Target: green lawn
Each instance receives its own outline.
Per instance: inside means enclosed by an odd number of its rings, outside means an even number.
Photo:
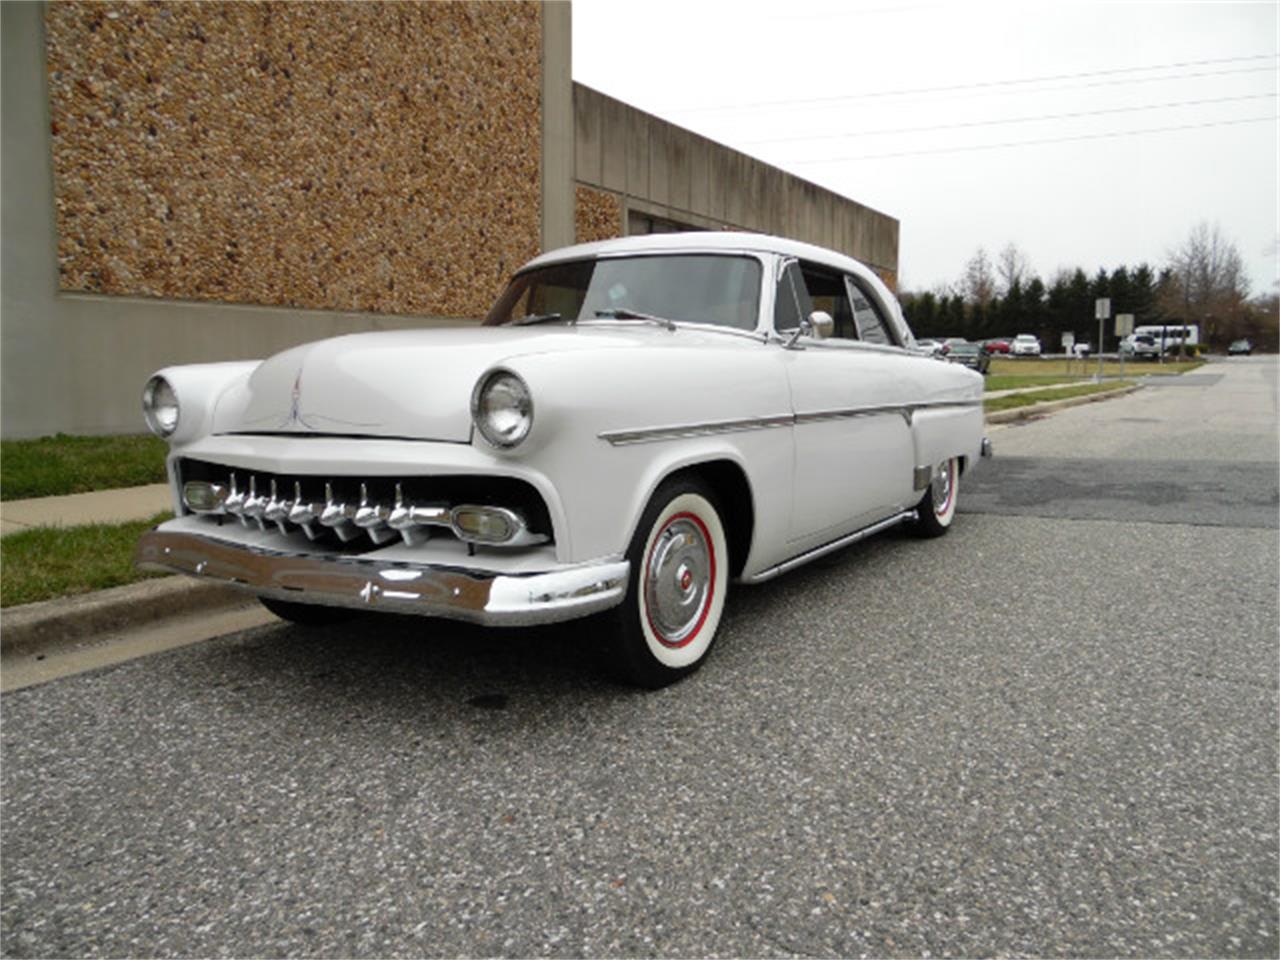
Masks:
[[[985,391],[990,392],[1040,386],[1048,386],[1065,382],[1074,382],[1084,378],[1080,376],[1052,375],[1030,375],[988,374],[985,383]]]
[[[984,401],[984,409],[987,413],[1013,408],[1032,405],[1038,403],[1109,391],[1133,385],[1133,381],[1121,380],[1098,383],[1086,383],[1016,394],[991,399]]]
[[[147,435],[131,436],[73,436],[60,434],[32,440],[10,440],[0,442],[0,501],[67,494],[156,483],[165,481],[165,458],[167,444],[159,438]]]
[[[1050,376],[1066,379],[1073,377],[1094,376],[1098,370],[1098,360],[1043,359],[1030,357],[1015,358],[992,358],[989,374],[995,376],[1045,377]],[[1203,360],[1159,362],[1126,360],[1124,364],[1124,376],[1169,375],[1183,373],[1203,365]],[[1103,366],[1103,376],[1121,376],[1121,363],[1116,360],[1105,360]]]
[[[148,520],[119,524],[97,524],[69,527],[38,527],[3,537],[0,542],[0,608],[113,587],[160,575],[138,571],[133,564],[133,552],[141,535],[155,525],[170,518],[173,514],[163,513]]]

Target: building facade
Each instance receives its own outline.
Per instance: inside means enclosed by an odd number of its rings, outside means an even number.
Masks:
[[[262,357],[301,342],[348,332],[470,322],[482,316],[511,271],[541,251],[577,241],[666,229],[745,229],[781,234],[842,250],[870,264],[892,284],[897,268],[898,221],[570,81],[570,7],[567,2],[297,3],[61,3],[1,5],[3,125],[0,313],[1,411],[4,437],[140,431],[139,390],[148,373],[168,364]]]

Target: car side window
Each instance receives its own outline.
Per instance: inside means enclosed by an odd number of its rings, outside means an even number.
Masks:
[[[845,277],[852,300],[853,315],[860,338],[867,343],[887,345],[895,345],[887,322],[880,309],[871,296],[864,291],[852,277]]]
[[[838,273],[822,269],[810,264],[802,264],[800,271],[814,310],[824,311],[831,316],[834,322],[833,338],[858,339],[858,332],[844,278]]]
[[[774,313],[774,330],[779,333],[793,331],[801,325],[801,318],[813,310],[797,261],[791,261],[786,264],[777,286]]]

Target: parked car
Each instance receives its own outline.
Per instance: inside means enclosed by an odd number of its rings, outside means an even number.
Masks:
[[[960,477],[990,450],[983,435],[982,380],[971,371],[917,354],[895,299],[870,269],[836,252],[773,237],[735,233],[648,235],[577,246],[541,255],[517,272],[481,326],[356,334],[299,346],[261,361],[166,367],[149,379],[142,396],[146,421],[171,446],[167,463],[176,517],[143,536],[136,552],[140,566],[206,578],[257,595],[272,612],[297,623],[329,623],[346,608],[430,615],[498,626],[552,622],[603,613],[613,663],[633,683],[661,687],[701,665],[713,645],[730,583],[756,584],[901,522],[927,537],[945,534],[954,521]]]
[[[989,354],[1009,354],[1011,347],[1009,340],[1002,338],[984,340],[983,345]]]
[[[1161,353],[1160,346],[1150,334],[1135,334],[1122,339],[1119,346],[1119,351],[1122,356],[1127,356],[1137,359],[1158,359]]]
[[[932,339],[922,339],[915,342],[915,346],[917,350],[925,351],[931,354],[940,356],[943,352],[943,346],[942,342]]]
[[[944,356],[948,355],[954,347],[969,343],[967,339],[959,337],[950,337],[943,340],[940,351]]]
[[[948,361],[962,365],[974,370],[984,375],[988,373],[990,365],[990,355],[981,345],[974,343],[954,344],[946,357]]]
[[[1089,356],[1093,352],[1093,348],[1091,342],[1075,342],[1072,347],[1072,352],[1076,357],[1081,358]]]
[[[1014,339],[1011,346],[1011,352],[1013,356],[1039,356],[1041,353],[1041,345],[1038,339],[1034,335],[1026,334],[1019,334]]]
[[[1228,348],[1228,355],[1251,355],[1254,348],[1251,341],[1246,338],[1232,341]]]

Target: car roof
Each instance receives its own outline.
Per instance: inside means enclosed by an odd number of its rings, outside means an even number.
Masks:
[[[766,234],[728,231],[690,231],[640,235],[573,245],[544,253],[527,263],[522,270],[554,263],[604,256],[624,255],[628,253],[733,252],[767,253],[804,259],[880,282],[874,271],[862,263],[848,256],[820,246]]]

